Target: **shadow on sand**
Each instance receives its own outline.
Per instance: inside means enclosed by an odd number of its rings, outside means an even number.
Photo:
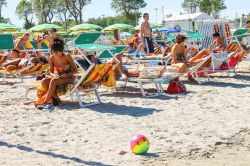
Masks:
[[[29,152],[33,152],[43,155],[45,155],[49,157],[57,158],[65,160],[69,160],[74,162],[77,163],[91,166],[95,165],[102,166],[112,166],[110,165],[104,164],[99,162],[89,161],[85,161],[79,158],[75,157],[69,157],[61,154],[57,154],[52,152],[36,150],[30,147],[25,146],[21,145],[18,145],[10,144],[6,142],[0,141],[0,147],[15,148],[22,151]]]
[[[164,110],[161,110],[153,108],[144,108],[140,107],[123,105],[119,105],[112,103],[102,103],[100,104],[88,107],[85,109],[89,109],[97,112],[104,113],[109,113],[119,115],[126,115],[136,117],[141,117],[153,114],[155,112],[159,112]],[[68,102],[63,106],[59,108],[62,110],[67,110],[69,111],[79,109],[79,105],[78,102]]]

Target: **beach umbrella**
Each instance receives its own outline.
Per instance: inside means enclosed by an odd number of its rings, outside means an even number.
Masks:
[[[160,24],[154,23],[150,23],[150,27],[153,29],[162,28],[164,27]]]
[[[160,32],[169,33],[179,33],[180,31],[180,30],[173,28],[160,28],[158,29]]]
[[[150,27],[153,29],[162,28],[164,27],[160,24],[152,23],[150,23]],[[140,30],[140,26],[142,25],[138,25],[133,29],[136,30]]]
[[[120,35],[122,37],[132,37],[134,35],[128,32],[121,32]]]
[[[126,24],[115,24],[111,25],[103,29],[103,31],[112,31],[116,29],[119,30],[125,30],[132,29],[134,28],[130,25]]]
[[[79,31],[94,30],[100,30],[104,29],[100,26],[93,24],[89,24],[85,23],[83,24],[77,25],[69,29],[69,31]]]
[[[136,30],[138,30],[136,31],[140,30],[140,25],[138,25],[133,29]]]
[[[187,37],[191,38],[193,40],[202,39],[205,37],[203,35],[197,32],[193,31],[187,31],[186,34],[187,32]]]
[[[34,27],[33,26],[30,30],[29,28],[29,32],[42,32],[48,30],[52,30],[50,29],[54,28],[60,31],[60,30],[64,30],[63,29],[62,27],[55,24],[42,24],[38,25]]]
[[[15,26],[10,24],[0,23],[0,31],[3,32],[14,32],[18,30],[18,27]]]

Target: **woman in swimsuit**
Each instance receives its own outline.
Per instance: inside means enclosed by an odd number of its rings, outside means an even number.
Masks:
[[[221,34],[217,32],[213,34],[213,42],[210,46],[210,49],[214,44],[215,48],[210,50],[213,52],[216,53],[223,51],[225,48],[225,44],[223,40],[220,35]]]
[[[172,64],[171,66],[179,69],[176,71],[179,73],[182,73],[186,71],[187,69],[187,64],[188,62],[186,54],[187,54],[185,46],[185,43],[186,37],[183,35],[180,34],[176,36],[176,43],[173,47],[171,51],[172,59]]]
[[[21,50],[25,50],[26,48],[26,42],[29,41],[30,34],[28,33],[24,33],[22,37],[17,39],[15,42],[15,46],[13,50],[12,51],[11,56],[13,59],[20,58],[21,56],[20,50],[21,52]]]
[[[54,105],[53,105],[48,102],[52,99],[53,99],[53,103],[57,103],[57,105],[61,105],[61,101],[57,94],[56,90],[58,86],[63,86],[61,85],[69,84],[74,82],[74,76],[77,71],[76,65],[74,62],[73,58],[68,54],[64,54],[64,43],[61,39],[55,38],[54,43],[51,48],[52,56],[50,56],[49,61],[50,71],[50,75],[49,77],[44,79],[42,82],[43,87],[48,91],[44,102],[39,108],[39,109],[48,110],[52,110],[54,109]]]
[[[31,54],[30,55],[30,59],[26,58],[17,58],[3,65],[3,68],[7,70],[8,71],[21,69],[25,67],[27,67],[27,66],[30,62],[34,64],[40,63],[41,64],[47,64],[48,62],[47,58],[44,56],[42,56],[38,58],[35,55]]]

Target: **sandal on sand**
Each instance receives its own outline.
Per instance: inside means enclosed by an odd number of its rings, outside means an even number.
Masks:
[[[47,104],[42,110],[43,111],[53,111],[55,108],[55,106],[51,104]]]
[[[39,110],[43,110],[44,109],[46,105],[38,105],[36,108]]]

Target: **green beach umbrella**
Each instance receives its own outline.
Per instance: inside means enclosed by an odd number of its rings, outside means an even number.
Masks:
[[[94,30],[100,30],[104,29],[100,26],[93,24],[89,24],[85,23],[83,24],[77,25],[69,29],[69,31],[79,31]]]
[[[29,32],[40,32],[48,30],[52,30],[50,29],[54,28],[60,31],[60,30],[64,30],[63,29],[62,27],[55,24],[40,24],[42,25],[38,25],[34,27],[33,26],[30,30],[29,28]]]
[[[162,28],[164,27],[160,24],[152,23],[150,23],[150,27],[153,29]],[[140,26],[142,25],[138,25],[133,29],[136,30],[140,30]]]
[[[17,31],[18,27],[15,26],[10,24],[0,23],[0,31],[9,32]]]
[[[130,25],[126,24],[115,24],[111,25],[103,29],[103,31],[112,31],[116,29],[121,30],[125,30],[132,29],[134,28]]]
[[[186,32],[188,37],[192,40],[194,41],[198,39],[202,39],[205,37],[203,35],[197,32],[193,31],[188,31]]]
[[[160,24],[154,23],[150,23],[150,27],[153,29],[162,28],[164,27]]]

